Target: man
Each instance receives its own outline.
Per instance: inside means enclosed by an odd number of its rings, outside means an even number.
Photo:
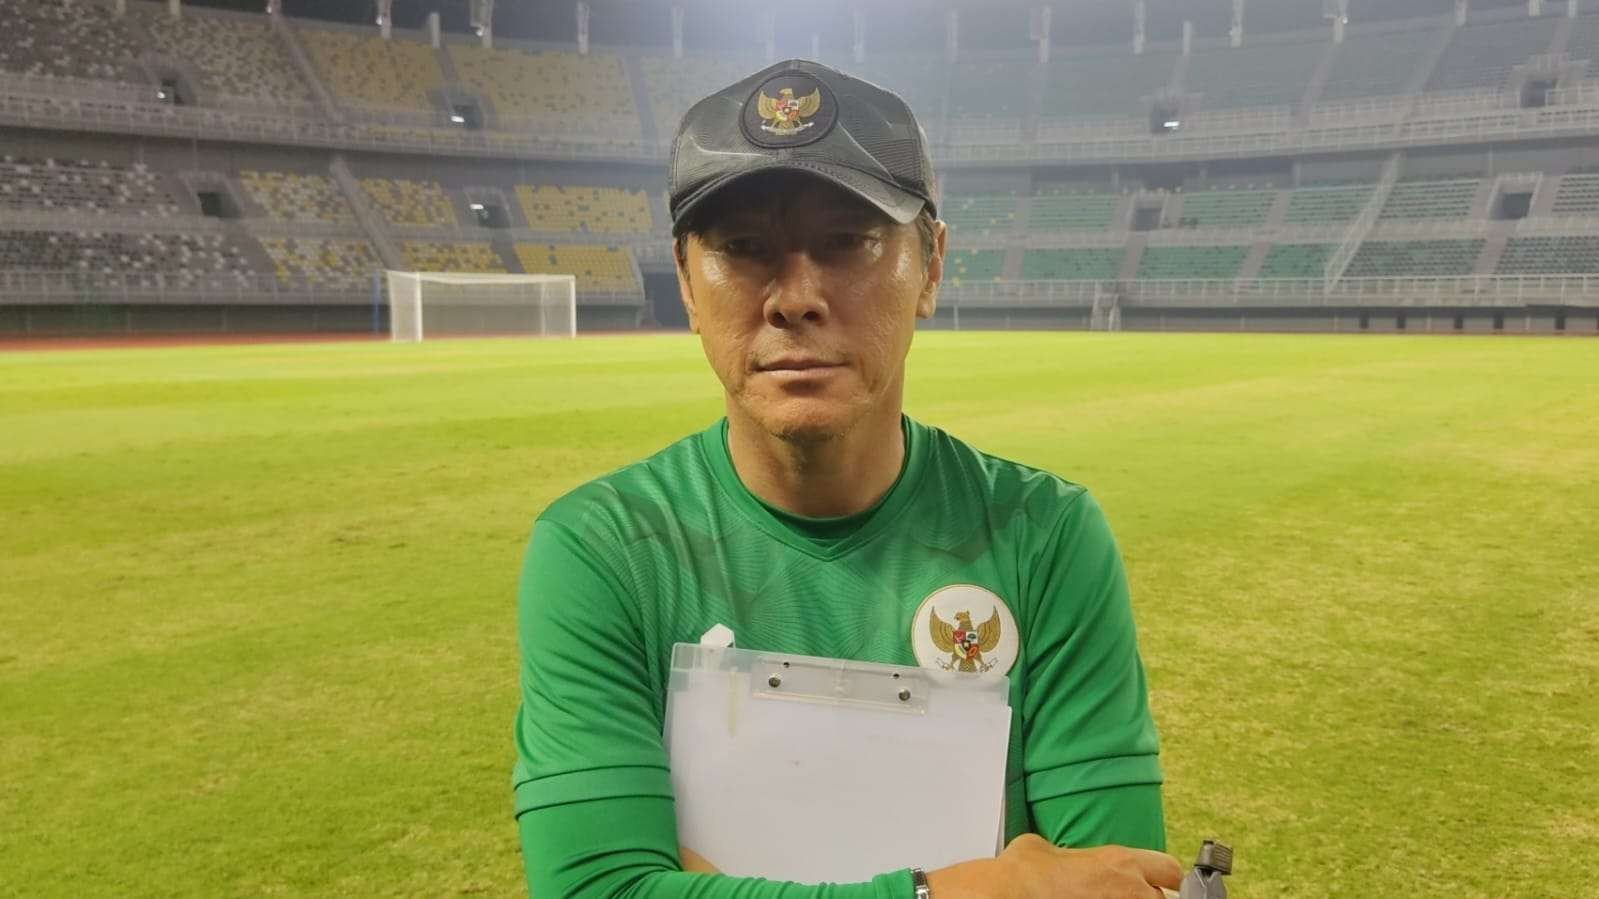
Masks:
[[[962,899],[966,897],[1149,899],[1178,886],[1180,867],[1165,854],[1156,746],[1120,557],[1096,502],[1081,488],[1046,473],[985,455],[901,414],[905,361],[917,319],[932,317],[946,247],[925,137],[899,97],[812,62],[781,63],[706,98],[689,110],[676,139],[669,176],[678,276],[690,322],[726,392],[726,418],[643,461],[586,484],[552,504],[535,522],[519,595],[522,702],[516,725],[515,803],[530,893],[535,897],[702,897],[706,899]],[[742,648],[1004,674],[1014,711],[1005,791],[1007,848],[1001,855],[929,872],[891,871],[862,884],[806,886],[719,875],[676,842],[672,793],[662,735],[671,647],[727,624]]]

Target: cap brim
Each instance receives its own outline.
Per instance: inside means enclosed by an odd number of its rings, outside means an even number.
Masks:
[[[772,159],[766,163],[707,182],[680,203],[673,216],[673,236],[679,235],[685,223],[691,220],[694,212],[713,196],[730,187],[756,177],[782,171],[809,175],[835,185],[866,201],[898,223],[905,224],[914,220],[928,202],[919,195],[889,184],[876,177],[849,167],[808,160]]]

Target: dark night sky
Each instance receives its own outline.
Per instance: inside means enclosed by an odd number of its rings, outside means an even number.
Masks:
[[[943,11],[952,4],[963,9],[961,43],[972,50],[1026,47],[1029,9],[1037,3],[984,0],[791,0],[776,4],[780,55],[808,53],[813,32],[820,35],[823,46],[841,50],[851,40],[850,10],[859,6],[868,10],[868,47],[881,53],[942,47]],[[671,0],[591,0],[591,38],[596,44],[669,45]],[[686,8],[685,42],[694,49],[756,49],[756,13],[764,4],[747,0],[680,0]],[[1131,0],[1054,0],[1053,43],[1067,45],[1120,43],[1131,38]],[[496,0],[495,31],[501,37],[567,42],[575,41],[574,3],[569,0]],[[1180,33],[1182,19],[1193,19],[1200,37],[1218,37],[1225,34],[1230,18],[1231,0],[1148,0],[1148,33],[1151,41],[1172,40]],[[1271,31],[1322,26],[1322,0],[1246,0],[1246,30]],[[467,32],[467,0],[394,0],[394,18],[398,27],[421,27],[430,11],[439,11],[446,31]],[[287,15],[345,22],[370,23],[375,20],[375,0],[282,0]],[[1450,13],[1454,0],[1350,0],[1352,22]],[[255,11],[264,9],[265,0],[184,0],[192,5]],[[1525,7],[1525,0],[1472,0],[1473,9]],[[1563,8],[1563,0],[1546,0],[1546,4]]]

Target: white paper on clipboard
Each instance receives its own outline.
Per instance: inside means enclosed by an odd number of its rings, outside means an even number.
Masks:
[[[728,874],[808,883],[860,881],[912,865],[929,870],[969,859],[993,856],[1003,832],[1003,796],[1010,715],[1007,680],[1000,675],[961,673],[679,643],[674,650],[665,729],[680,842]]]

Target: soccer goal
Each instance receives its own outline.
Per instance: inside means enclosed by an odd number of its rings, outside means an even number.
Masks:
[[[395,341],[422,341],[424,337],[513,335],[565,337],[576,337],[575,275],[530,274],[481,274],[387,271],[391,338]]]

